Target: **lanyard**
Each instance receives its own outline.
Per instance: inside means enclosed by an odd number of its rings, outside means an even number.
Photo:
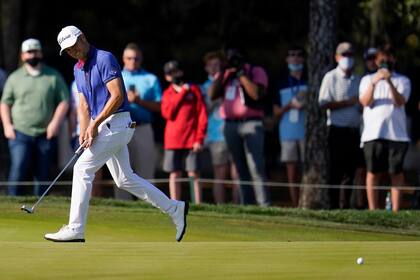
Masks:
[[[299,91],[301,83],[301,79],[298,80],[293,78],[289,75],[288,77],[288,81],[289,87],[292,93],[292,97],[297,95],[297,94]],[[297,81],[296,85],[294,81],[295,80]]]

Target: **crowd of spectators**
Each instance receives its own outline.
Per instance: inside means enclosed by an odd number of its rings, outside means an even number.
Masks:
[[[182,187],[179,180],[185,170],[189,179],[190,200],[196,203],[204,201],[200,179],[200,156],[205,149],[210,156],[213,176],[216,180],[213,186],[213,201],[218,204],[229,203],[226,194],[227,186],[222,183],[225,179],[239,180],[237,184],[230,184],[232,203],[272,205],[270,192],[265,183],[268,179],[265,163],[265,119],[270,118],[277,125],[280,150],[279,161],[284,164],[287,182],[291,184],[289,189],[291,206],[298,207],[305,150],[305,104],[308,88],[304,47],[290,46],[284,59],[288,69],[287,75],[272,83],[279,85],[270,93],[268,76],[264,68],[249,61],[243,50],[236,47],[205,53],[202,66],[209,78],[200,84],[187,81],[181,61],[175,59],[167,62],[163,67],[164,77],[160,77],[143,68],[143,51],[136,43],[129,43],[122,52],[123,78],[130,106],[131,117],[137,124],[129,149],[131,164],[135,172],[148,179],[152,179],[159,164],[153,125],[157,113],[166,121],[163,143],[164,151],[162,169],[169,174],[169,191],[171,198],[180,200]],[[411,92],[410,79],[396,71],[397,57],[392,47],[368,48],[363,55],[365,72],[358,75],[355,71],[356,49],[350,42],[340,42],[335,52],[336,67],[325,73],[318,94],[319,105],[327,114],[329,169],[329,199],[331,208],[347,208],[351,207],[377,209],[382,205],[375,187],[389,183],[391,187],[392,209],[397,212],[401,206],[401,193],[398,188],[405,183],[403,165],[410,139],[407,127],[405,107]],[[36,39],[27,39],[21,45],[21,66],[7,77],[4,71],[0,71],[2,134],[1,147],[2,153],[1,180],[9,180],[7,195],[24,195],[22,189],[11,183],[33,179],[37,182],[49,181],[53,151],[56,147],[56,139],[65,117],[70,128],[68,145],[77,150],[78,128],[77,108],[78,96],[75,84],[67,86],[59,72],[44,64],[41,43]],[[131,194],[114,189],[114,196],[119,199],[134,199]],[[10,155],[9,173],[4,175],[4,157],[7,151]],[[366,194],[347,186],[366,184]],[[45,186],[38,184],[34,194],[39,195],[45,190]],[[159,78],[166,81],[167,87],[163,92]],[[272,113],[266,110],[267,100],[271,101]],[[101,191],[94,188],[93,192],[100,195]],[[96,178],[103,178],[99,170]]]

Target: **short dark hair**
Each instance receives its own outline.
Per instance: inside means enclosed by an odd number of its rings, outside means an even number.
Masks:
[[[204,55],[203,60],[204,64],[205,64],[210,60],[214,59],[218,59],[222,61],[223,59],[223,55],[221,51],[211,51],[209,52],[208,52]]]
[[[390,44],[386,44],[380,47],[379,48],[377,54],[376,52],[376,57],[380,56],[378,55],[386,56],[390,56],[395,57],[395,51],[394,47]]]
[[[124,50],[132,50],[138,52],[140,52],[141,54],[142,51],[138,45],[135,43],[131,42],[127,44]]]
[[[287,48],[287,52],[289,53],[291,51],[300,51],[304,57],[305,54],[305,51],[303,47],[299,45],[291,45],[291,46]]]

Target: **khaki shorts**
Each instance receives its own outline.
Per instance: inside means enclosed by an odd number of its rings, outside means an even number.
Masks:
[[[228,164],[230,160],[229,151],[226,142],[211,142],[213,143],[209,143],[209,148],[211,156],[212,164],[213,165],[224,165]]]
[[[298,140],[294,141],[282,141],[281,144],[281,161],[284,162],[303,162],[304,160],[304,155],[305,149],[304,140]]]

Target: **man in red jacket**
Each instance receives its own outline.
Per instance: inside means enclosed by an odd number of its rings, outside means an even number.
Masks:
[[[190,179],[191,195],[192,202],[201,203],[201,190],[199,180],[199,170],[198,153],[201,151],[207,127],[207,116],[205,104],[198,86],[184,82],[184,74],[177,61],[169,61],[164,66],[165,80],[170,83],[169,87],[164,91],[161,106],[162,115],[166,120],[166,124],[164,138],[164,147],[165,151],[163,169],[170,174],[170,194],[171,198],[181,198],[181,192],[180,182],[176,180],[182,176],[182,171],[186,170]]]

